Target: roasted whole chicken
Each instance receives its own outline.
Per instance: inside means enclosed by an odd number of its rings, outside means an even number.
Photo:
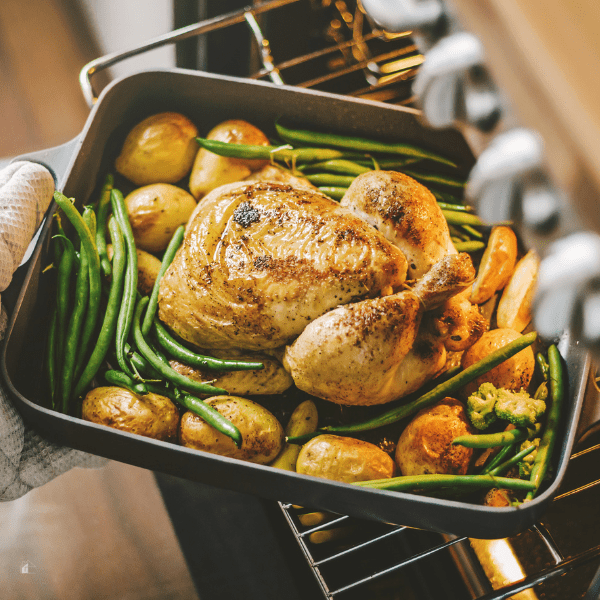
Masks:
[[[340,204],[308,186],[270,181],[247,181],[220,186],[202,198],[188,223],[184,242],[160,284],[159,317],[179,337],[205,351],[228,349],[284,353],[283,363],[297,387],[313,395],[341,404],[383,404],[408,394],[441,371],[446,361],[446,349],[461,350],[472,344],[485,330],[487,324],[467,297],[476,274],[469,255],[456,253],[446,222],[431,192],[404,174],[376,170],[357,177]]]

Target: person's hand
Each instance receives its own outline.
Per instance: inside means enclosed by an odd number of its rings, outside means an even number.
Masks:
[[[57,446],[45,440],[24,424],[20,416],[11,403],[0,381],[0,501],[14,500],[36,487],[40,486],[75,466],[101,467],[105,460],[70,448]],[[54,181],[50,172],[42,165],[18,160],[0,171],[0,293],[4,291],[10,283],[14,272],[21,262],[32,238],[40,224],[51,201],[54,190]],[[0,303],[0,342],[2,342],[8,319],[5,308]]]

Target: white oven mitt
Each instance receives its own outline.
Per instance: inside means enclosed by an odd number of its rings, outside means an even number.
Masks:
[[[97,467],[105,464],[106,460],[73,449],[57,446],[45,440],[24,424],[19,414],[12,405],[0,381],[0,501],[13,500],[42,485],[75,466]],[[40,224],[53,196],[54,182],[52,175],[45,167],[31,162],[17,161],[0,171],[0,292],[4,291],[10,283],[14,272],[21,262],[31,239]],[[0,304],[0,344],[3,340],[8,318],[4,307]]]

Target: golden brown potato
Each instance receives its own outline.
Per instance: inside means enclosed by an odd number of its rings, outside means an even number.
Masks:
[[[487,246],[482,257],[478,272],[477,278],[474,284],[470,299],[473,304],[482,304],[491,298],[495,292],[504,288],[507,284],[514,270],[517,256],[517,239],[513,230],[505,226],[497,226],[492,229]]]
[[[253,172],[269,163],[264,160],[253,160],[221,157],[202,148],[198,151],[193,165],[188,188],[196,199],[200,199],[212,190],[222,185],[244,180]],[[244,120],[229,120],[219,124],[210,131],[207,136],[208,139],[238,144],[253,145],[269,145],[269,139],[257,128]]]
[[[453,398],[447,397],[434,405],[420,411],[402,432],[396,448],[395,459],[402,475],[441,474],[466,474],[473,454],[473,449],[458,445],[452,446],[452,440],[459,436],[469,434],[474,431],[469,422],[463,403]]]
[[[250,400],[235,396],[215,396],[205,401],[234,424],[239,429],[242,436],[242,447],[238,449],[232,439],[219,432],[198,416],[188,411],[182,416],[179,433],[180,443],[185,446],[212,453],[260,464],[266,464],[274,460],[281,449],[284,438],[284,429],[273,414],[260,405]]]
[[[302,447],[296,463],[296,472],[348,483],[393,477],[395,469],[394,462],[389,455],[373,444],[352,438],[325,434],[314,438]]]
[[[199,146],[194,138],[199,134],[196,127],[186,116],[172,112],[165,112],[148,117],[133,128],[126,138],[122,149],[115,163],[116,170],[138,186],[154,183],[175,183],[185,177],[190,170]]]
[[[131,433],[162,440],[176,439],[179,420],[179,412],[170,399],[160,395],[151,393],[143,396],[135,394],[123,388],[112,386],[94,388],[85,397],[82,407],[82,419]]]
[[[138,247],[149,252],[160,252],[165,250],[175,231],[181,225],[185,225],[196,207],[196,203],[193,197],[183,189],[169,184],[158,183],[138,188],[126,196],[125,202],[135,241]]]
[[[159,273],[161,265],[161,261],[153,255],[143,250],[137,249],[138,277],[138,290],[143,295],[150,295],[157,277]],[[110,243],[107,247],[107,252],[109,260],[112,260],[113,254],[113,249]]]
[[[522,332],[532,319],[531,309],[540,261],[535,251],[529,251],[517,264],[508,284],[505,288],[499,303],[496,316],[498,327],[513,329]]]
[[[212,380],[214,386],[226,390],[233,395],[269,395],[282,393],[294,384],[291,377],[285,370],[279,361],[269,356],[256,354],[243,354],[235,356],[235,360],[247,362],[262,362],[264,369],[221,372],[207,370],[203,371],[175,360],[170,361],[171,367],[178,372],[194,380],[202,382]]]
[[[487,493],[484,499],[483,503],[485,506],[498,507],[507,507],[511,506],[515,498],[514,494],[512,490],[507,489],[491,488]]]
[[[535,364],[534,354],[530,346],[515,355],[463,387],[462,394],[465,399],[478,389],[483,382],[491,382],[495,387],[518,391],[527,388],[533,375]],[[520,332],[510,329],[495,329],[487,332],[472,346],[464,353],[461,362],[463,369],[468,367],[521,336]]]

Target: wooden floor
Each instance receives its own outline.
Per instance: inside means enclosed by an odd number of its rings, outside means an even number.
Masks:
[[[122,600],[194,600],[198,597],[152,472],[113,462],[100,471],[76,469],[14,502],[0,503],[0,595],[3,600]],[[81,131],[89,112],[79,88],[78,77],[81,66],[100,55],[77,11],[76,0],[0,0],[0,160],[57,145],[72,139]]]

